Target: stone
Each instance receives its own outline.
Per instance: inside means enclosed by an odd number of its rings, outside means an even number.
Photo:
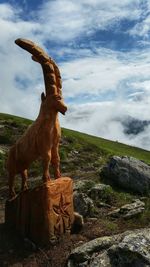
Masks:
[[[118,240],[119,236],[114,236],[110,237],[106,236],[107,237],[103,237],[97,238],[88,242],[87,242],[80,246],[74,249],[71,253],[69,257],[69,262],[72,262],[72,264],[73,267],[77,265],[73,265],[74,264],[78,264],[84,262],[88,260],[88,262],[91,258],[93,254],[93,253],[98,252],[102,250],[106,249],[110,247]]]
[[[104,251],[104,252],[99,254],[98,256],[94,255],[92,258],[91,262],[90,263],[90,267],[111,267],[111,264],[109,256],[107,252],[108,251]]]
[[[145,203],[141,201],[138,199],[136,199],[133,203],[129,204],[127,204],[118,209],[116,209],[108,214],[108,216],[111,216],[116,218],[121,217],[125,219],[129,219],[134,217],[142,213],[145,209],[144,206],[145,208]]]
[[[82,245],[74,249],[71,253],[69,257],[67,262],[66,267],[86,266],[91,267],[128,267],[126,266],[133,267],[146,267],[150,266],[150,228],[137,230],[131,231],[127,231],[121,234],[116,235],[108,237],[103,237],[97,238]]]
[[[95,182],[90,180],[77,180],[79,181],[75,181],[74,185],[73,190],[76,191],[82,192],[90,190],[88,189],[92,187],[95,185]]]
[[[62,178],[44,183],[40,186],[34,188],[34,189],[21,192],[15,199],[6,202],[5,210],[5,214],[6,226],[10,227],[18,232],[23,238],[27,238],[36,244],[40,244],[44,245],[49,243],[52,239],[55,239],[60,236],[71,231],[71,228],[74,221],[73,196],[73,182],[71,178],[66,177],[62,177]]]
[[[94,205],[93,201],[84,193],[82,193],[75,191],[73,195],[73,199],[74,207],[75,211],[82,215],[84,217],[89,216],[89,217],[93,215]]]
[[[121,157],[117,156],[113,156],[105,167],[102,169],[101,174],[102,175],[113,183],[123,188],[131,191],[137,193],[144,195],[149,194],[150,190],[150,166],[139,160],[132,157],[126,157],[128,156]]]
[[[5,153],[1,148],[0,150],[0,154],[5,155]]]
[[[98,207],[111,208],[112,206],[103,202],[99,202],[98,205]]]
[[[112,266],[120,267],[123,266],[130,266],[143,267],[150,266],[150,229],[143,229],[145,230],[134,231],[129,234],[125,235],[121,242],[118,244],[111,247],[108,251],[109,254],[113,265]],[[117,258],[119,258],[119,263],[117,259]]]
[[[104,192],[111,190],[111,186],[109,185],[101,184],[97,184],[91,188],[88,192],[88,194],[92,199],[96,201],[102,199],[104,194],[106,193]]]
[[[74,221],[72,225],[71,232],[72,233],[74,234],[77,233],[83,228],[84,224],[84,220],[82,215],[77,212],[74,212]]]

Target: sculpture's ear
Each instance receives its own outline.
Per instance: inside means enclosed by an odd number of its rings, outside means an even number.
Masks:
[[[45,93],[44,95],[44,91],[43,93],[42,91],[41,98],[42,103],[46,98]]]

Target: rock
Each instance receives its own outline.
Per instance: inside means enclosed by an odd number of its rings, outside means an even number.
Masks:
[[[96,184],[95,186],[91,188],[88,192],[88,195],[94,200],[98,200],[103,199],[104,195],[105,194],[109,191],[111,190],[111,186],[103,184]]]
[[[90,264],[90,267],[111,267],[111,264],[109,256],[107,252],[108,251],[103,251],[105,252],[98,255],[99,256],[93,255],[96,257],[92,257],[93,259]]]
[[[134,232],[129,234],[125,236],[121,242],[117,245],[112,246],[108,251],[109,254],[113,265],[112,266],[120,267],[123,266],[130,266],[143,267],[150,266],[150,229],[146,229],[144,230],[139,230],[138,232]],[[117,258],[119,258],[119,262],[117,262]]]
[[[0,154],[3,154],[4,156],[5,152],[1,149],[0,150]]]
[[[112,206],[103,202],[99,202],[98,205],[99,209],[101,207],[107,208],[111,208]]]
[[[84,224],[84,220],[82,215],[77,212],[74,212],[74,221],[72,225],[71,232],[71,233],[75,233],[73,234],[77,233],[83,228]]]
[[[110,247],[118,240],[118,236],[114,236],[110,237],[103,237],[97,238],[93,240],[83,244],[83,245],[76,248],[72,251],[69,257],[69,261],[73,263],[81,263],[88,260],[88,261],[90,260],[93,253],[98,252],[102,250],[106,249]],[[71,266],[76,266],[74,265],[73,265]]]
[[[74,249],[69,256],[68,261],[66,267],[86,266],[91,267],[128,267],[126,266],[133,267],[146,267],[150,266],[150,228],[144,229],[125,232],[121,234],[108,237],[97,238],[82,245]]]
[[[74,191],[73,198],[74,207],[75,211],[82,215],[84,217],[88,216],[92,216],[93,215],[94,205],[93,201],[84,193],[80,193],[76,191],[75,193]]]
[[[145,209],[144,206],[145,208],[145,203],[141,201],[138,199],[136,199],[133,203],[129,204],[127,204],[123,206],[119,209],[116,209],[108,214],[108,215],[116,218],[117,217],[121,217],[127,219],[129,219],[138,215],[142,213]]]
[[[75,182],[73,188],[74,191],[79,191],[80,192],[87,191],[96,184],[95,183],[95,182],[91,180],[79,180]]]
[[[112,181],[112,182],[121,187],[128,190],[132,190],[134,192],[142,194],[146,194],[148,195],[150,191],[150,166],[139,160],[132,157],[126,157],[128,156],[123,157],[113,156],[108,163],[102,170],[101,174]]]

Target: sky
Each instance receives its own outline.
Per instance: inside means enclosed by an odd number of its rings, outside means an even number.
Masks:
[[[144,0],[57,0],[49,0],[45,1],[35,0],[4,0],[0,0],[0,76],[0,112],[12,114],[29,118],[34,120],[38,115],[40,103],[40,95],[44,88],[43,76],[40,65],[32,61],[30,54],[15,45],[14,40],[18,38],[24,38],[32,40],[42,47],[57,63],[61,72],[63,84],[63,94],[65,102],[68,106],[68,110],[65,116],[60,115],[61,126],[67,128],[72,129],[108,139],[117,141],[150,150],[150,124],[144,127],[143,131],[136,134],[126,134],[123,122],[133,118],[137,120],[146,121],[150,121],[150,0]]]

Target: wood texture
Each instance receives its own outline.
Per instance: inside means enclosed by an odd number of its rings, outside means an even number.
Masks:
[[[61,77],[59,69],[54,60],[49,57],[41,48],[30,40],[22,39],[18,39],[14,42],[19,46],[32,54],[32,59],[35,61],[40,63],[43,70],[44,79],[45,85],[45,94],[44,91],[41,95],[41,102],[40,111],[38,116],[34,123],[30,126],[21,138],[11,147],[9,152],[6,166],[8,171],[9,181],[9,197],[11,198],[15,196],[15,185],[14,187],[16,173],[22,175],[22,190],[27,190],[27,170],[32,162],[39,158],[43,163],[43,181],[47,181],[50,179],[49,166],[51,163],[54,169],[54,174],[55,178],[61,177],[60,168],[59,145],[61,134],[61,130],[59,122],[58,111],[64,115],[67,110],[67,107],[64,103],[62,96],[61,87],[62,89]]]
[[[5,217],[6,225],[10,227],[10,226],[23,236],[28,238],[37,244],[47,244],[54,238],[56,238],[67,232],[70,232],[72,225],[74,221],[73,198],[73,183],[71,178],[67,177],[61,177],[59,179],[47,182],[33,189],[22,192],[13,200],[6,202],[5,213]]]

